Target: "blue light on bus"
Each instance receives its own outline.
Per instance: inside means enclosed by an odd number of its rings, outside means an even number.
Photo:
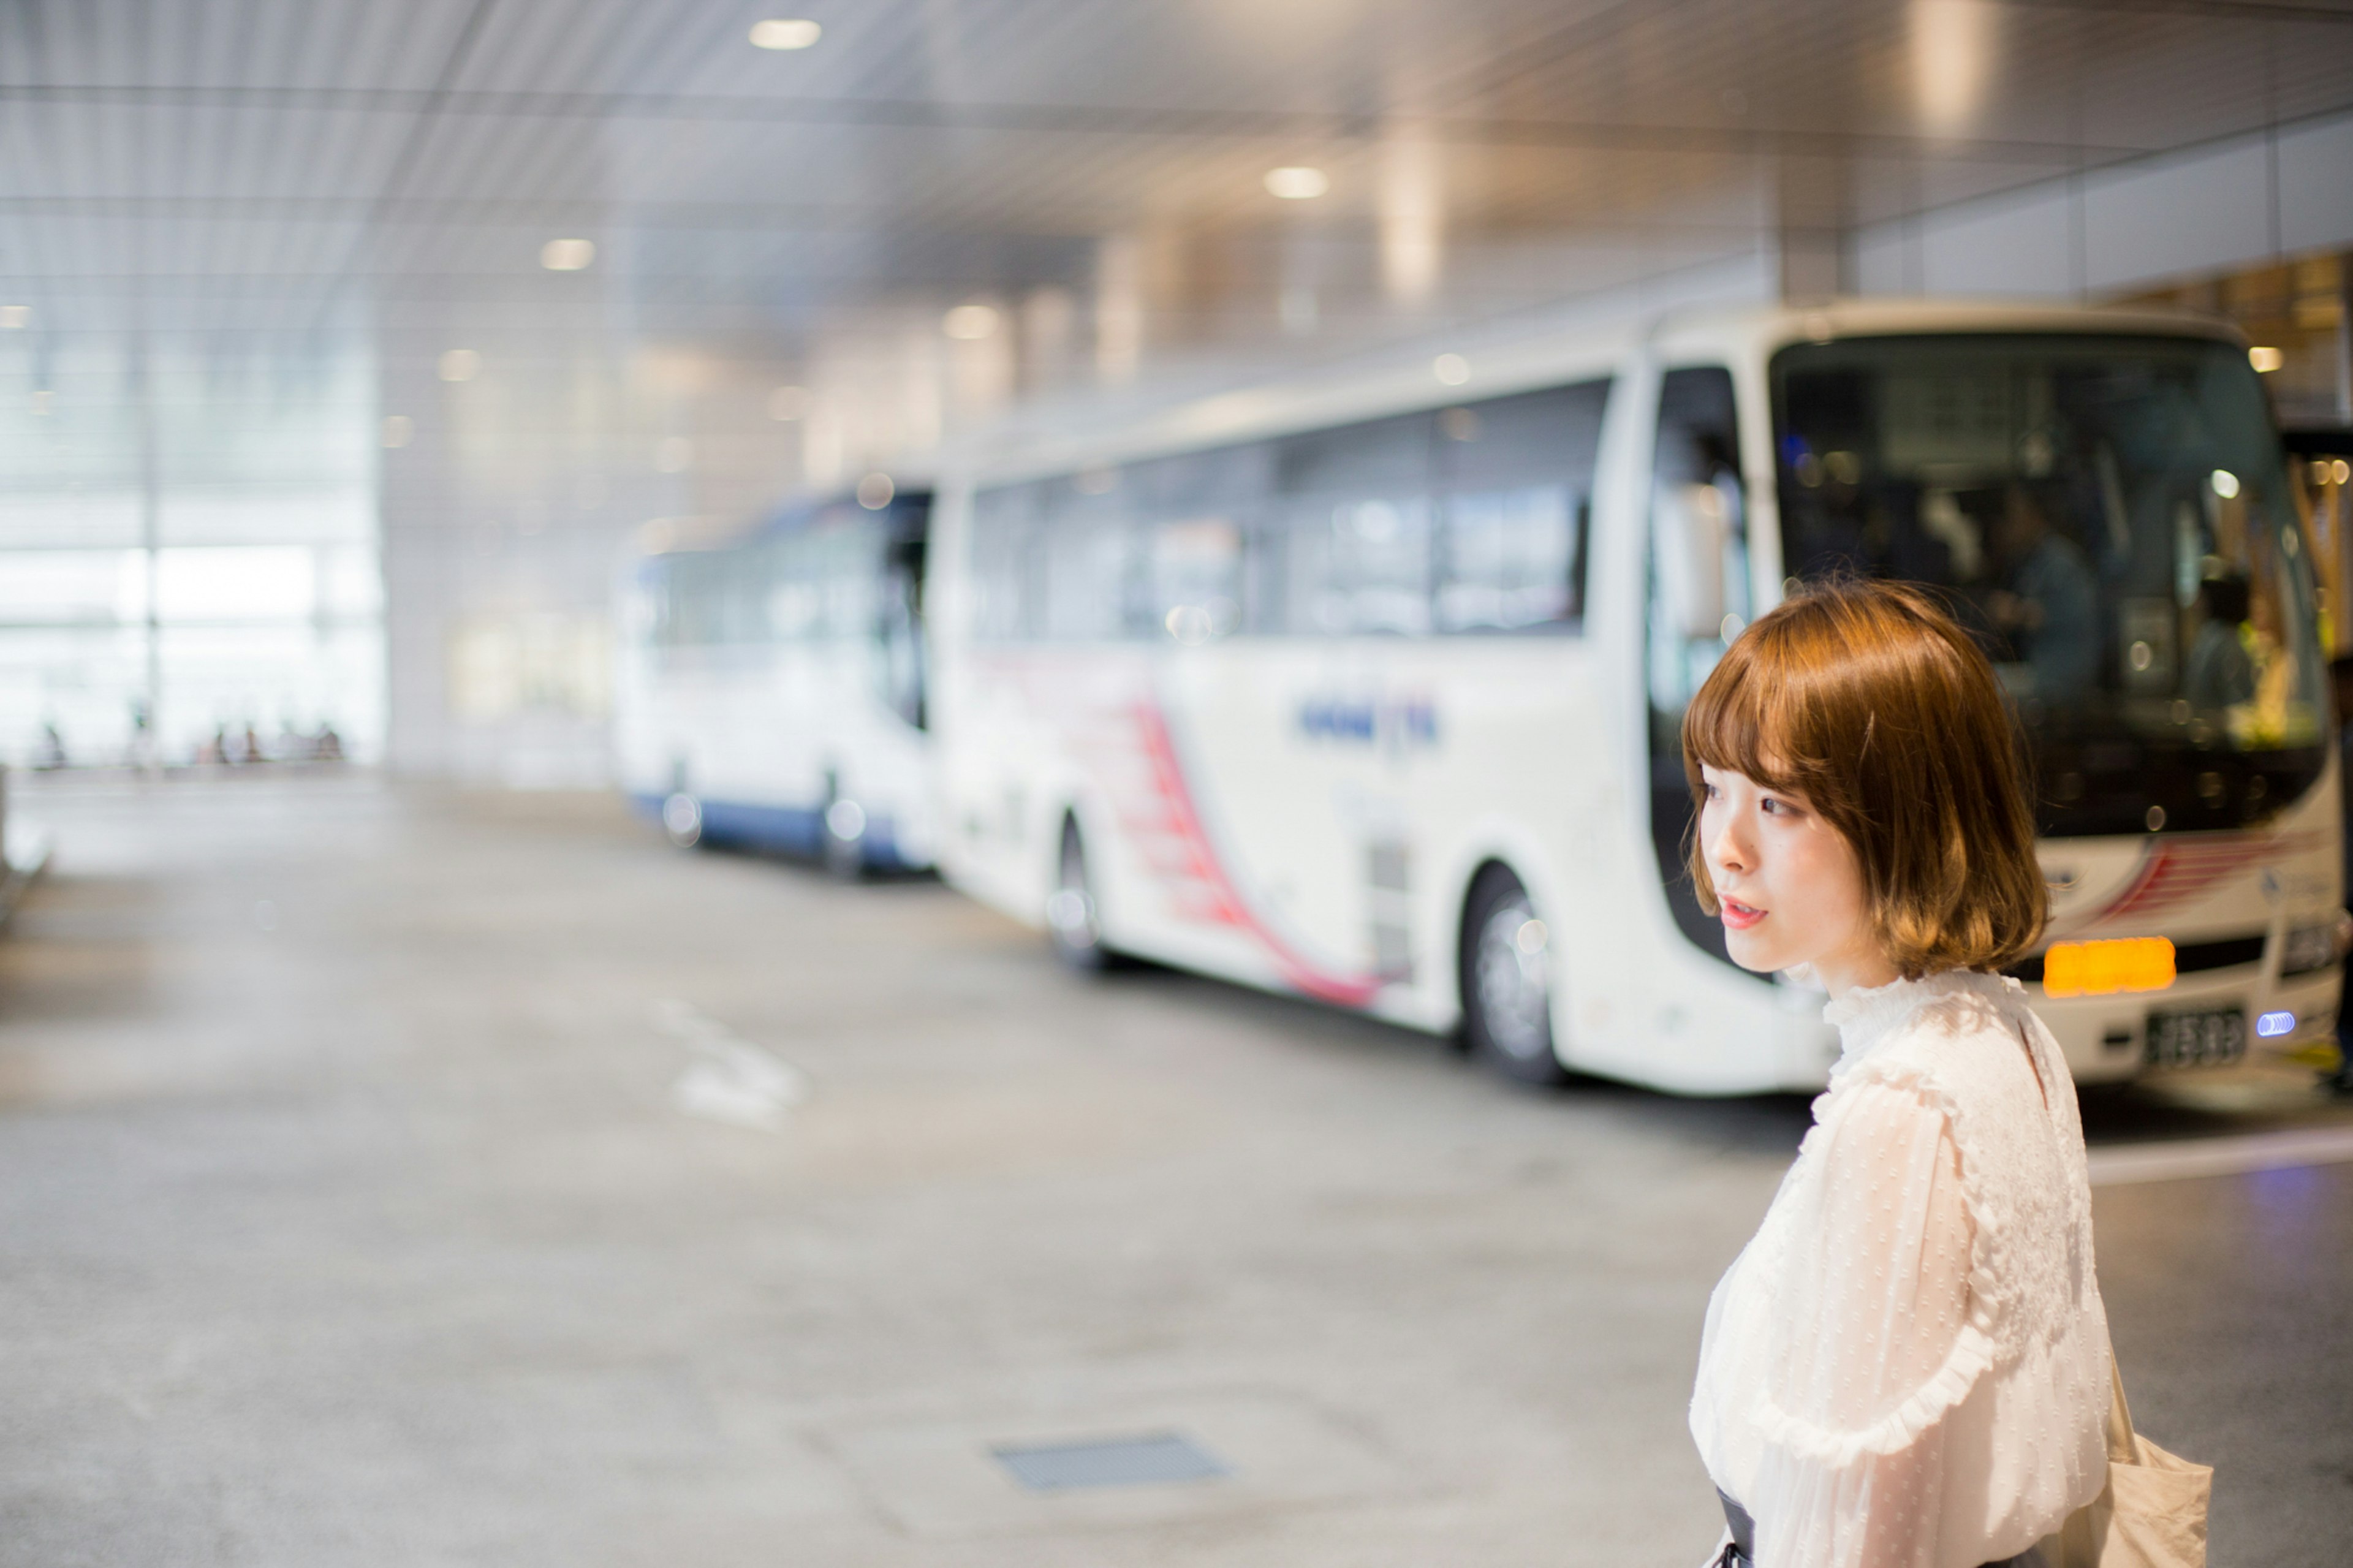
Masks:
[[[2276,1037],[2290,1033],[2296,1026],[2296,1017],[2292,1012],[2276,1011],[2262,1014],[2256,1022],[2255,1032],[2261,1037]]]

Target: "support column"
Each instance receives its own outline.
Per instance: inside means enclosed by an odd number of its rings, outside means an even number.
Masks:
[[[137,766],[151,773],[160,767],[163,685],[160,614],[160,513],[161,469],[160,443],[150,333],[142,323],[133,350],[140,437],[142,547],[145,590],[143,732],[133,732]]]

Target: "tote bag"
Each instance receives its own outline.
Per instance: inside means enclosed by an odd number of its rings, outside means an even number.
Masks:
[[[2212,1468],[2179,1458],[2136,1433],[2112,1354],[2112,1402],[2105,1429],[2109,1467],[2107,1485],[2092,1503],[2070,1516],[2058,1534],[2043,1542],[2043,1554],[2051,1568],[2205,1568]]]

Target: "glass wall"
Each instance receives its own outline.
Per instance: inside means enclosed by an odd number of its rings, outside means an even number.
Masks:
[[[382,582],[377,541],[375,413],[372,362],[352,352],[265,355],[83,342],[23,329],[0,333],[0,761],[37,766],[313,756],[322,748],[364,758],[379,751],[383,728]]]

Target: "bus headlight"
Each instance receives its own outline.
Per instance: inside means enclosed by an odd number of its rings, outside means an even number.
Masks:
[[[2353,928],[2353,918],[2341,914],[2327,923],[2291,928],[2284,937],[2279,973],[2283,977],[2301,974],[2327,967],[2338,961],[2348,950],[2348,928]]]

